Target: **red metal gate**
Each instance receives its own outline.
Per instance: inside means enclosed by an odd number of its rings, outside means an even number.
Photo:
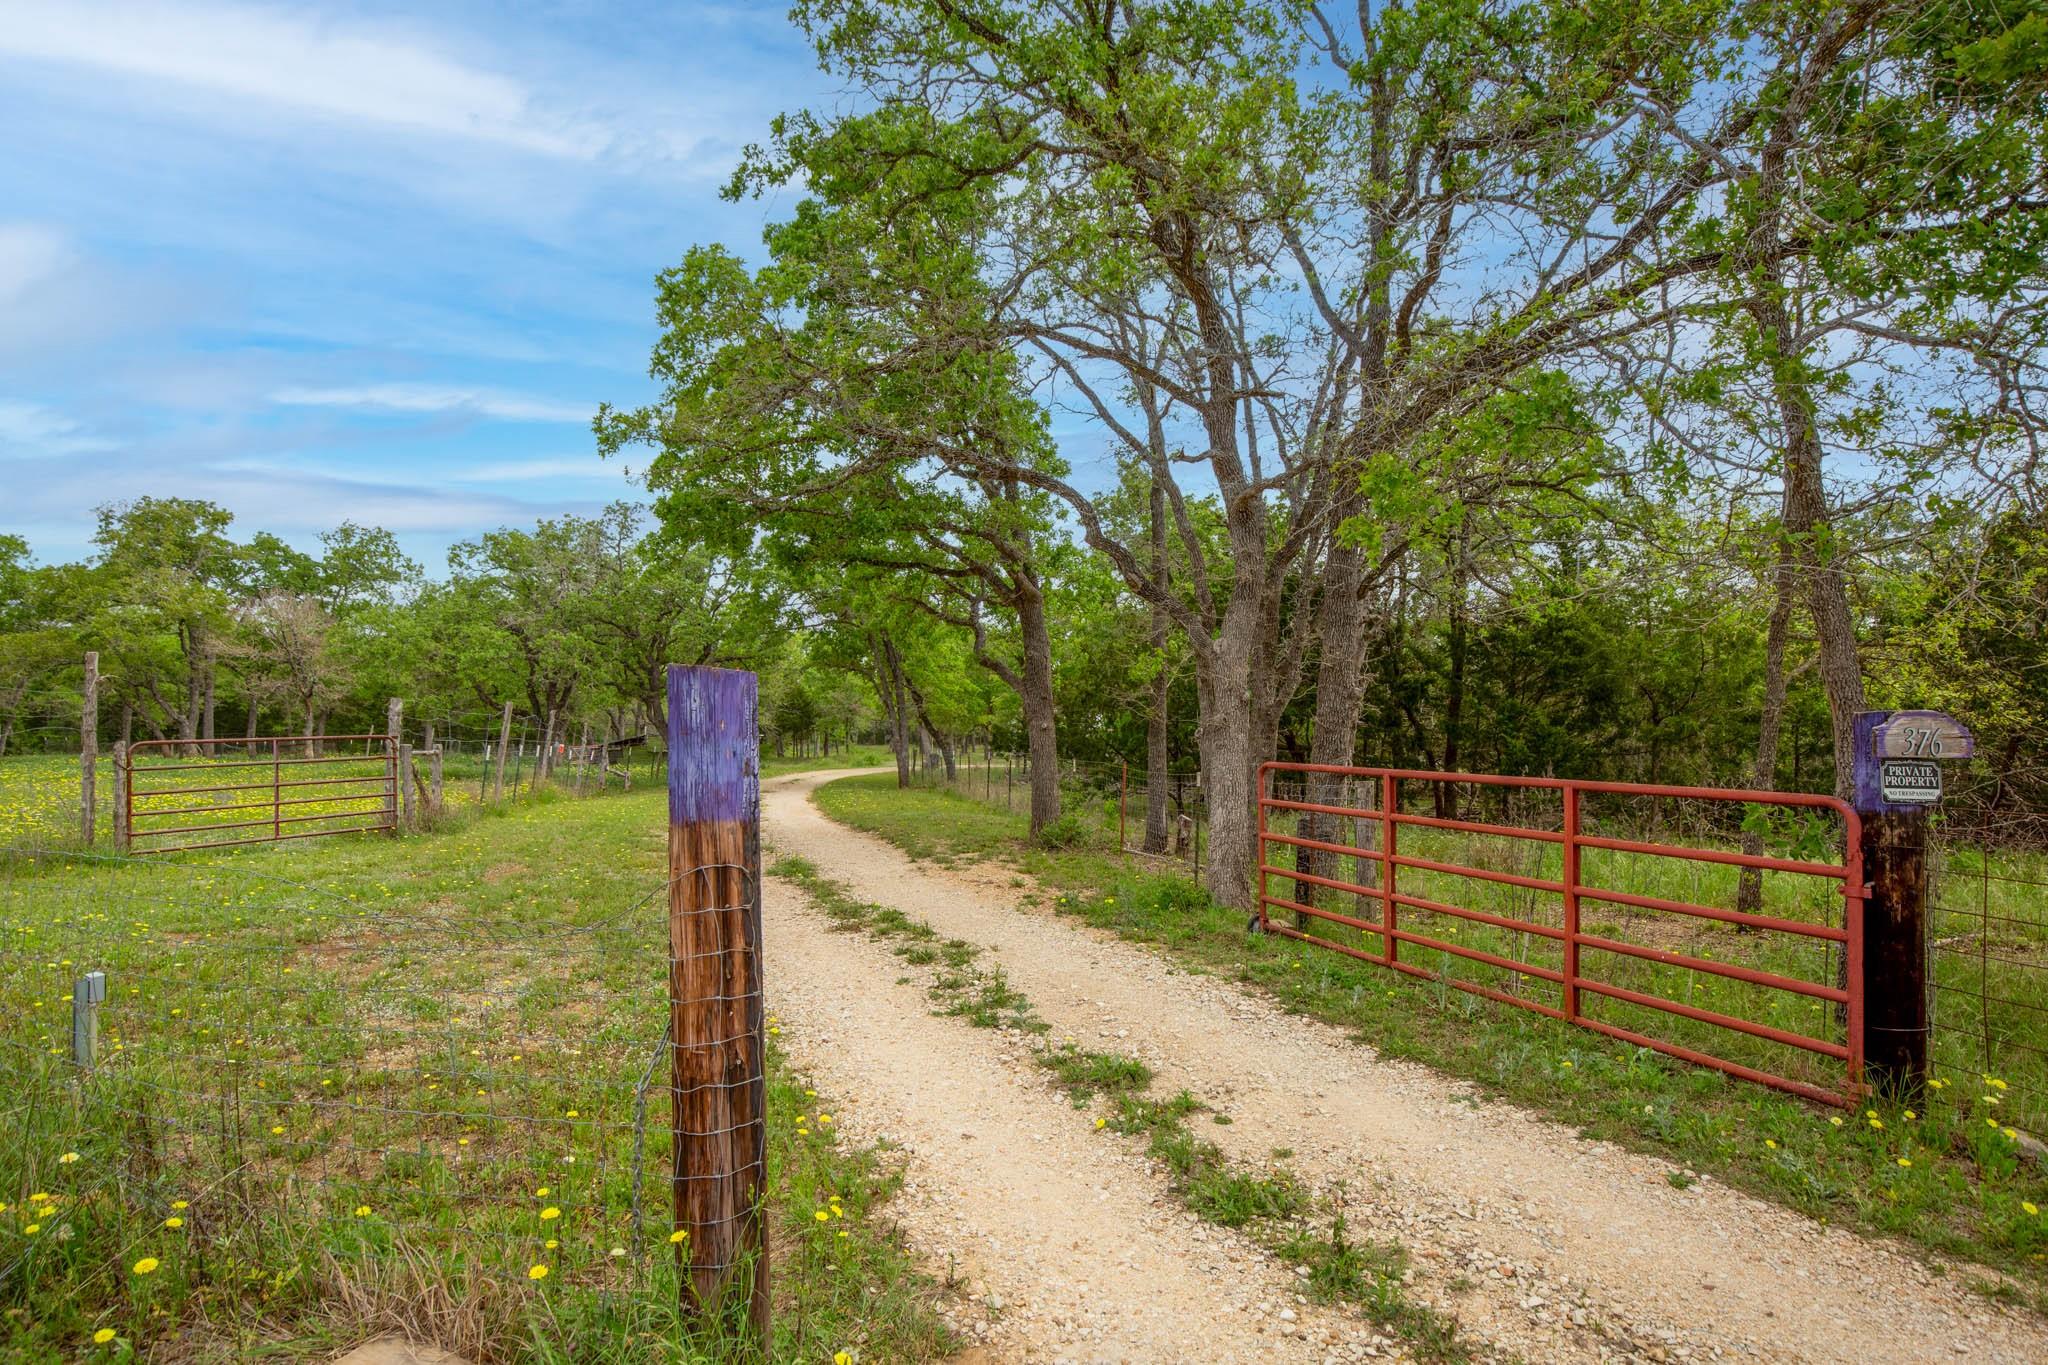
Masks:
[[[398,746],[392,735],[366,734],[191,740],[148,740],[130,745],[120,776],[125,827],[118,831],[127,852],[142,854],[213,848],[362,832],[395,832],[399,823]],[[197,842],[162,842],[169,837],[231,835]]]
[[[1268,762],[1259,772],[1259,927],[1827,1103],[1851,1104],[1860,1092],[1864,1048],[1861,979],[1863,882],[1857,813],[1841,800],[1816,795]],[[1735,848],[1737,829],[1763,830],[1775,811],[1807,845],[1830,844],[1839,860],[1744,853]],[[1664,827],[1675,813],[1698,841],[1678,844],[1633,838],[1646,816]],[[1745,878],[1769,914],[1701,901],[1727,900]],[[1595,802],[1618,823],[1617,835],[1587,821]],[[1463,818],[1466,801],[1498,808],[1494,819]],[[1403,809],[1404,795],[1434,797],[1428,814]],[[1496,902],[1485,910],[1453,903],[1475,894]],[[1288,898],[1271,893],[1279,878],[1292,883]],[[1816,826],[1838,816],[1838,831]]]

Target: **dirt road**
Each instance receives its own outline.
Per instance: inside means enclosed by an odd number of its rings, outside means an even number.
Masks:
[[[1257,1162],[1282,1147],[1299,1174],[1341,1192],[1358,1233],[1401,1241],[1416,1257],[1415,1295],[1453,1310],[1468,1333],[1495,1351],[1532,1360],[2048,1360],[2048,1323],[1972,1293],[1960,1268],[1938,1278],[1910,1257],[1708,1181],[1675,1189],[1668,1163],[1616,1149],[1499,1102],[1478,1103],[1457,1080],[1378,1057],[1332,1028],[1283,1014],[1255,991],[1178,969],[1160,954],[1026,907],[1007,870],[968,874],[917,864],[885,842],[826,821],[808,794],[836,774],[807,774],[764,783],[764,836],[776,852],[802,855],[855,892],[983,947],[1061,1037],[1138,1056],[1154,1066],[1164,1092],[1184,1086],[1232,1120],[1203,1133],[1236,1157]],[[979,1322],[998,1360],[1356,1360],[1394,1348],[1353,1315],[1297,1301],[1288,1268],[1182,1212],[1131,1141],[1100,1132],[1045,1082],[1025,1039],[939,1018],[886,947],[831,930],[791,887],[773,885],[768,898],[769,989],[795,1054],[846,1097],[841,1117],[863,1136],[889,1136],[910,1148],[911,1197],[901,1209],[913,1241],[940,1266],[954,1261],[996,1307]]]

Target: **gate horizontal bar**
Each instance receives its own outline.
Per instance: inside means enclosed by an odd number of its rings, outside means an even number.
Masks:
[[[143,855],[149,855],[251,845],[362,832],[388,832],[396,827],[392,823],[365,826],[284,834],[268,838],[244,838],[193,844],[134,848],[132,852]]]
[[[280,763],[301,766],[347,763],[388,763],[390,755],[385,753],[315,757],[311,758],[240,760],[178,764],[153,764],[138,766],[130,763],[130,771],[150,774],[177,771],[219,771],[236,768],[259,767],[277,767]]]
[[[1711,959],[1698,958],[1662,949],[1581,933],[1576,940],[1582,948],[1590,948],[1698,971],[1838,1003],[1847,1003],[1848,992],[1842,989]]]
[[[1761,929],[1778,931],[1843,943],[1848,937],[1846,930],[1825,925],[1729,910],[1663,898],[1615,891],[1578,884],[1571,889],[1582,899],[1590,899],[1641,908],[1666,911]]]
[[[1574,1022],[1611,1037],[1695,1064],[1705,1066],[1747,1081],[1799,1095],[1830,1106],[1843,1107],[1854,1103],[1854,1096],[1733,1062],[1633,1031],[1603,1020],[1581,1015]]]
[[[324,796],[281,799],[274,801],[220,805],[207,805],[131,812],[131,818],[156,817],[204,813],[219,813],[256,809],[274,809],[286,806],[387,800],[390,788],[387,782],[385,790]],[[266,783],[262,790],[272,790]]]
[[[1575,982],[1580,989],[1654,1009],[1726,1028],[1782,1044],[1845,1060],[1849,1057],[1848,1047],[1738,1017],[1700,1008],[1582,976]]]
[[[158,837],[174,834],[211,832],[221,830],[313,822],[347,818],[359,818],[371,812],[365,811],[344,811],[320,815],[285,817],[281,819],[210,823],[192,826],[145,830],[131,830],[131,837]]]
[[[1666,857],[1831,878],[1838,880],[1845,878],[1845,870],[1841,865],[1808,862],[1683,845],[1665,845],[1586,835],[1580,835],[1577,841],[1582,847]]]
[[[250,736],[183,739],[179,738],[154,739],[133,742],[128,748],[131,755],[138,749],[173,749],[198,746],[224,747],[233,745],[250,746],[302,745],[309,742],[324,743],[390,741],[393,737],[382,732],[344,735],[326,735]]]

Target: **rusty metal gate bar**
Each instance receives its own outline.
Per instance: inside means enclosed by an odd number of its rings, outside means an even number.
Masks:
[[[1832,796],[1450,772],[1269,762],[1260,766],[1258,790],[1258,925],[1261,931],[1293,938],[1577,1025],[1732,1075],[1831,1104],[1853,1104],[1863,1090],[1862,910],[1867,888],[1863,881],[1859,817],[1848,804]],[[1586,794],[1668,798],[1824,810],[1840,816],[1845,829],[1842,862],[1828,863],[1589,835],[1579,827]],[[1585,885],[1581,864],[1586,848],[1798,874],[1841,882],[1844,905],[1842,928]],[[1579,921],[1583,900],[1701,918],[1841,944],[1847,987],[1825,985],[1730,963],[1587,933]],[[1838,1043],[1629,989],[1583,974],[1580,949],[1591,949],[1706,973],[1833,1003],[1844,1012],[1846,1042]],[[1843,1085],[1830,1090],[1585,1016],[1581,994],[1588,992],[1828,1057],[1844,1063]],[[1556,791],[1562,803],[1561,829],[1547,830],[1402,812],[1399,792],[1404,781]],[[1409,856],[1399,852],[1398,831],[1404,825],[1562,845],[1561,876],[1555,880]],[[1396,871],[1405,867],[1558,895],[1562,909],[1560,928],[1402,893]],[[1403,906],[1538,936],[1562,946],[1560,971],[1416,933],[1399,922]],[[1447,975],[1400,958],[1404,942],[1557,985],[1562,1008]],[[1277,797],[1272,792],[1274,774],[1315,774],[1369,781],[1379,789],[1377,810]],[[1379,830],[1379,849],[1277,832],[1269,827],[1269,811],[1313,813],[1367,822]],[[1376,863],[1379,886],[1370,887],[1274,864],[1267,850],[1275,844]],[[1379,907],[1378,922],[1270,894],[1270,877],[1342,892]],[[1380,936],[1378,955],[1275,921],[1268,912],[1276,907]]]
[[[145,740],[130,745],[119,778],[124,787],[123,809],[127,812],[127,850],[135,855],[198,850],[362,832],[395,832],[398,825],[399,796],[398,747],[395,736],[380,734]],[[137,753],[164,753],[174,757],[197,757],[200,761],[139,765],[144,776],[180,772],[225,772],[255,768],[269,770],[259,780],[198,787],[167,786],[152,788],[136,786]],[[267,799],[142,809],[137,802],[152,797],[186,797],[267,792]],[[337,764],[365,765],[381,761],[381,772],[347,776],[285,779],[285,772]],[[145,828],[145,819],[265,811],[262,818]],[[166,836],[216,833],[237,830],[263,830],[268,832],[192,843],[157,843]],[[268,757],[212,760],[191,754],[190,750],[221,751],[232,745],[250,753],[268,745]],[[374,808],[338,810],[320,814],[285,814],[287,808],[375,801]],[[375,784],[370,790],[287,797],[286,790],[360,786]],[[318,752],[326,744],[365,744],[367,752],[359,755],[329,755]],[[365,823],[286,832],[285,826],[320,824],[337,820],[369,820]],[[287,756],[288,745],[312,749],[314,754]]]

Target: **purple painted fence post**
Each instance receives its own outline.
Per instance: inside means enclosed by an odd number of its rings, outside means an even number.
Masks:
[[[720,1311],[740,1276],[748,1277],[749,1317],[761,1343],[769,1341],[768,1247],[765,1220],[765,1037],[762,989],[757,678],[750,672],[670,665],[668,672],[669,909],[674,1217],[685,1274],[684,1312],[704,1317]]]

